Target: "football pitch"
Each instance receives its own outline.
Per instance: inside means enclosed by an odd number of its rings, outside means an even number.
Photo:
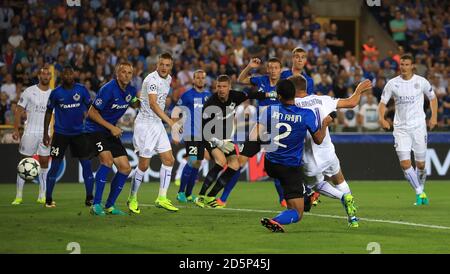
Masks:
[[[259,223],[260,217],[273,217],[282,209],[277,203],[276,193],[272,182],[259,182],[253,183],[239,182],[232,194],[225,209],[201,209],[192,204],[180,205],[175,198],[177,187],[172,183],[169,194],[174,204],[180,206],[180,212],[172,213],[152,206],[158,191],[159,183],[142,184],[138,197],[141,204],[141,215],[94,217],[84,205],[84,186],[80,184],[58,183],[55,188],[54,198],[57,203],[57,208],[50,209],[36,203],[38,186],[26,183],[24,190],[24,204],[17,206],[9,205],[15,196],[15,184],[0,184],[0,253],[70,253],[69,242],[79,243],[81,253],[272,253],[372,253],[378,245],[380,253],[450,253],[450,182],[432,181],[427,182],[426,191],[430,199],[430,206],[413,207],[414,193],[406,181],[350,181],[359,211],[360,227],[348,229],[342,206],[339,201],[320,196],[321,203],[306,214],[300,223],[285,226],[287,233],[271,233]],[[130,185],[128,181],[116,205],[124,211]],[[201,185],[197,184],[195,194]]]

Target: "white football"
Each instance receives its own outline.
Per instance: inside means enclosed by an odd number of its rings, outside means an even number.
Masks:
[[[40,165],[38,161],[33,158],[23,158],[19,163],[17,168],[18,172],[18,175],[23,179],[27,181],[32,180],[38,176],[40,172]]]

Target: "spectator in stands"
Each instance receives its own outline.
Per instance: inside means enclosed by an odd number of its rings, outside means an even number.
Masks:
[[[395,17],[394,19],[390,21],[390,27],[392,34],[393,40],[399,44],[403,46],[406,46],[406,34],[405,34],[407,29],[405,20],[404,20],[402,12],[398,9],[395,13]]]
[[[4,82],[1,86],[0,88],[0,92],[4,92],[8,97],[8,103],[12,101],[13,100],[17,100],[19,96],[19,95],[16,90],[16,85],[13,81],[12,75],[11,74],[7,74],[4,80]]]
[[[442,101],[443,103],[443,117],[444,123],[449,129],[450,127],[450,87],[448,87],[446,96],[444,97]]]
[[[5,125],[6,123],[6,117],[5,115],[10,106],[8,102],[8,97],[6,93],[2,92],[0,92],[0,125]]]
[[[376,101],[376,99],[370,91],[366,96],[366,103],[363,104],[360,109],[359,113],[362,124],[362,131],[365,132],[379,131],[380,127],[379,123],[378,122],[378,104]]]
[[[377,47],[375,44],[375,40],[374,36],[369,35],[368,38],[367,42],[362,46],[363,60],[363,68],[367,69],[367,67],[369,64],[373,66],[378,66],[378,60],[379,52]]]

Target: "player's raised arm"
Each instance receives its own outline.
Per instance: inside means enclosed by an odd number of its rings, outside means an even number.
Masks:
[[[242,71],[239,75],[238,79],[236,80],[240,83],[245,84],[251,84],[251,80],[250,82],[251,77],[249,73],[251,70],[259,67],[261,63],[261,60],[258,58],[252,58],[249,63]]]
[[[337,108],[353,108],[359,104],[361,97],[361,96],[363,92],[371,89],[372,85],[370,80],[365,80],[361,82],[360,82],[356,88],[353,94],[349,98],[343,99],[339,99],[337,103]]]

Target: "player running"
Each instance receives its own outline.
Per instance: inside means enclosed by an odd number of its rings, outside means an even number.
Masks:
[[[78,158],[83,170],[83,175],[86,192],[85,206],[92,206],[94,177],[92,171],[90,157],[90,151],[87,138],[84,133],[84,121],[88,108],[91,104],[90,95],[87,89],[81,84],[75,83],[74,78],[74,72],[72,66],[65,66],[62,72],[62,84],[53,90],[48,99],[47,110],[45,115],[43,143],[47,146],[50,144],[50,138],[48,132],[49,126],[53,111],[55,116],[54,131],[51,142],[51,150],[52,163],[47,176],[47,185],[45,207],[52,208],[57,205],[53,199],[53,191],[56,181],[57,174],[64,158],[67,147],[70,146],[72,157]]]
[[[385,119],[386,105],[393,96],[396,108],[393,126],[393,134],[395,141],[395,147],[404,175],[416,193],[416,200],[415,205],[429,205],[429,199],[424,191],[426,178],[425,163],[427,147],[427,133],[426,116],[424,112],[424,93],[430,101],[432,114],[428,124],[431,131],[437,124],[437,98],[429,82],[424,78],[413,73],[414,65],[414,61],[411,55],[407,54],[400,57],[400,75],[388,81],[384,88],[378,109],[379,113],[379,122],[384,129],[388,130],[392,127]],[[414,153],[416,169],[413,168],[411,162],[411,149]]]
[[[303,141],[305,139],[307,132],[311,132],[312,137],[317,144],[321,143],[325,137],[328,124],[333,120],[328,115],[323,121],[321,126],[317,123],[319,121],[313,111],[296,107],[294,102],[295,92],[294,84],[288,80],[280,80],[277,86],[278,97],[281,103],[269,106],[252,132],[252,136],[257,132],[262,136],[269,134],[275,148],[265,153],[265,169],[268,175],[274,178],[278,178],[281,183],[287,203],[287,209],[274,218],[261,218],[261,224],[273,232],[284,232],[284,225],[298,222],[302,218],[304,210],[304,195],[306,191],[301,176]],[[306,81],[303,77],[303,84],[306,88]]]
[[[122,62],[117,65],[115,70],[116,78],[110,81],[101,87],[92,105],[89,110],[86,122],[86,130],[90,139],[91,145],[95,145],[95,152],[98,156],[100,164],[95,176],[95,182],[96,186],[93,206],[90,208],[93,215],[103,216],[107,214],[116,215],[125,215],[127,214],[115,207],[115,202],[120,193],[131,170],[127,153],[120,139],[122,134],[122,130],[116,126],[117,121],[123,116],[129,106],[138,107],[139,102],[136,97],[137,93],[136,89],[130,85],[133,73],[133,67],[131,63],[127,62]],[[108,174],[111,170],[113,164],[117,167],[117,172],[112,180],[110,192],[104,208],[101,203],[104,189]]]
[[[177,200],[182,203],[190,202],[194,202],[196,196],[192,194],[192,190],[195,184],[201,163],[204,158],[205,150],[204,142],[202,142],[202,112],[203,106],[206,101],[212,94],[205,88],[206,82],[206,72],[202,70],[196,70],[193,75],[193,87],[182,95],[178,101],[176,108],[182,108],[173,110],[172,118],[176,112],[182,111],[184,123],[183,126],[183,140],[185,145],[187,157],[187,162],[182,171],[180,187],[177,196]]]
[[[158,153],[162,162],[160,173],[160,187],[158,196],[155,202],[156,207],[163,208],[169,211],[175,212],[179,210],[172,203],[167,197],[167,193],[171,180],[174,159],[171,146],[163,121],[169,125],[174,131],[177,126],[174,121],[164,112],[167,96],[170,90],[170,86],[172,79],[170,74],[173,64],[173,59],[170,53],[164,53],[159,56],[156,70],[147,76],[144,80],[142,86],[142,91],[140,97],[142,104],[139,112],[135,120],[133,139],[134,148],[139,157],[139,162],[137,167],[136,167],[131,190],[127,203],[129,210],[134,213],[139,214],[140,212],[137,199],[137,194],[145,172],[149,166],[151,157],[156,153]]]
[[[41,168],[41,172],[38,177],[39,181],[39,193],[37,202],[41,204],[45,204],[46,181],[50,151],[50,148],[42,143],[43,135],[43,126],[44,118],[47,107],[47,102],[51,91],[49,85],[51,78],[51,73],[48,67],[45,66],[39,70],[38,75],[39,83],[25,89],[20,98],[15,111],[14,128],[13,139],[20,140],[19,153],[23,156],[20,158],[31,157],[35,154],[39,154],[39,161]],[[11,205],[18,205],[22,203],[23,189],[25,181],[17,174],[17,181],[16,197]],[[25,128],[22,137],[20,137],[19,128],[24,112],[27,118],[25,124]]]
[[[305,177],[305,182],[317,191],[328,197],[340,199],[345,209],[348,216],[348,222],[350,227],[358,227],[359,225],[356,216],[356,208],[350,188],[343,175],[338,158],[336,155],[334,146],[331,140],[328,129],[322,144],[316,144],[313,140],[312,136],[308,132],[305,142],[303,157],[303,170]],[[298,107],[312,110],[316,114],[318,121],[322,121],[331,113],[341,108],[352,108],[359,104],[362,92],[371,89],[371,83],[368,79],[360,83],[351,97],[344,99],[335,99],[329,96],[308,95],[304,84],[306,79],[302,76],[292,76],[288,78],[294,85],[296,92],[295,105]],[[324,180],[326,175],[330,179],[336,187],[334,187]]]

